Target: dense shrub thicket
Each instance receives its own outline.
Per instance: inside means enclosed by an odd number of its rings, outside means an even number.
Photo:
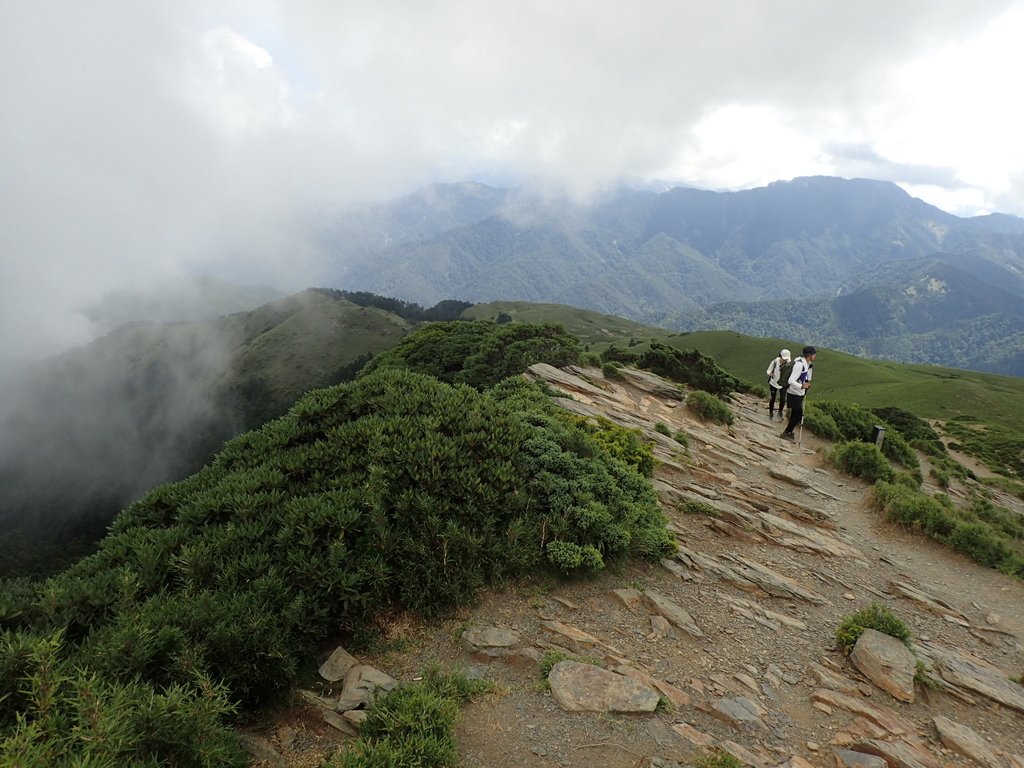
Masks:
[[[915,528],[965,554],[981,564],[996,568],[1006,573],[1024,578],[1024,549],[1019,538],[1008,532],[998,518],[988,521],[973,510],[956,508],[946,495],[930,496],[900,484],[883,482],[877,482],[874,488],[874,501],[888,519],[908,527]],[[1018,530],[1011,521],[1006,521],[1014,533]]]
[[[468,601],[480,586],[548,566],[565,572],[592,571],[631,553],[656,558],[674,549],[654,492],[637,467],[652,468],[634,434],[610,424],[587,424],[557,408],[538,386],[513,378],[484,393],[399,369],[383,369],[348,384],[308,393],[287,415],[227,443],[211,464],[182,482],[158,487],[119,516],[98,552],[34,589],[19,581],[0,600],[7,642],[0,650],[0,733],[16,740],[13,754],[24,754],[46,735],[52,706],[46,696],[25,696],[23,678],[55,668],[82,670],[66,690],[84,691],[89,679],[140,706],[172,707],[190,722],[176,726],[189,742],[169,759],[176,765],[232,764],[202,757],[224,749],[225,734],[211,725],[231,700],[247,707],[268,700],[293,682],[298,664],[313,643],[340,629],[356,628],[389,604],[431,614]],[[22,649],[63,631],[46,661]],[[148,744],[133,723],[120,724]],[[86,753],[69,742],[70,755]],[[81,692],[70,697],[89,707]]]
[[[315,288],[311,290],[336,300],[344,300],[363,307],[375,307],[389,312],[412,322],[435,321],[448,321],[458,319],[464,310],[472,306],[469,302],[454,300],[444,300],[427,309],[416,303],[362,291],[351,292],[343,290],[324,288]]]
[[[937,431],[925,420],[912,413],[897,407],[891,406],[871,409],[875,415],[891,428],[897,430],[908,443],[913,447],[933,457],[943,457],[949,455]]]
[[[466,384],[479,389],[487,388],[510,376],[519,374],[535,363],[542,362],[557,366],[579,363],[583,351],[577,338],[565,332],[561,326],[550,324],[511,323],[498,325],[485,321],[431,323],[413,332],[392,348],[373,359],[364,369],[363,375],[384,368],[403,368],[423,373],[452,384]]]
[[[751,386],[721,369],[714,360],[695,349],[680,350],[660,342],[652,341],[648,349],[638,352],[620,349],[613,345],[602,353],[602,359],[607,362],[620,362],[653,372],[662,377],[720,396],[725,396],[733,392],[751,392]]]
[[[920,464],[913,449],[897,428],[893,427],[867,409],[854,405],[830,401],[813,401],[806,404],[804,421],[807,427],[816,435],[835,442],[856,441],[869,442],[871,438],[873,427],[880,423],[887,428],[881,450],[885,456],[908,469],[918,469]]]
[[[59,632],[43,635],[4,631],[0,636],[0,751],[0,766],[26,768],[65,766],[203,766],[207,768],[241,768],[251,761],[240,749],[237,735],[225,725],[225,719],[236,711],[223,687],[198,674],[190,685],[173,685],[159,690],[137,679],[116,680],[81,668],[70,659]]]

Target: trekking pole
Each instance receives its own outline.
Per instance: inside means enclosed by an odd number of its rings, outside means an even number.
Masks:
[[[804,420],[804,412],[802,409],[801,414],[801,418],[799,426],[799,434],[797,443],[800,448],[802,444],[802,439]],[[804,396],[804,406],[806,406],[806,393]]]

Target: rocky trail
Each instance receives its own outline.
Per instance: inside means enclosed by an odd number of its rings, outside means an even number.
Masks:
[[[562,406],[644,431],[660,463],[652,481],[680,546],[677,557],[654,564],[636,562],[591,580],[537,581],[483,594],[477,603],[442,623],[397,618],[379,652],[357,660],[338,650],[322,670],[334,683],[296,695],[296,705],[253,727],[245,737],[258,765],[314,766],[357,731],[363,705],[376,688],[415,678],[432,663],[495,682],[500,689],[465,706],[458,730],[461,765],[467,768],[668,768],[689,763],[709,747],[721,747],[749,766],[841,766],[907,768],[980,765],[986,768],[1024,768],[1024,686],[1010,679],[1024,674],[1024,582],[985,568],[912,532],[886,524],[869,505],[869,485],[837,473],[824,463],[825,444],[806,432],[800,445],[781,440],[762,403],[748,396],[735,397],[733,427],[701,422],[686,406],[679,388],[651,374],[625,369],[625,380],[606,381],[597,369],[556,369],[539,364],[529,374],[566,393]],[[849,658],[836,647],[835,631],[845,616],[872,603],[884,604],[911,628],[913,653],[887,636],[867,631]],[[576,658],[556,663],[546,683],[539,664],[549,650]],[[654,429],[658,422],[689,437],[689,449]],[[714,514],[687,514],[692,500],[713,507]],[[1019,500],[1000,498],[999,503],[1020,509]],[[913,681],[923,671],[931,685]]]

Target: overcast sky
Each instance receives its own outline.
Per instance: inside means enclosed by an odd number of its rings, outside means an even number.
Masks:
[[[342,0],[0,0],[0,354],[48,350],[89,337],[91,329],[78,310],[106,291],[187,272],[235,268],[239,277],[294,290],[316,281],[305,228],[310,216],[349,201],[402,194],[431,181],[544,179],[584,198],[615,180],[664,180],[713,189],[741,189],[812,173],[885,179],[958,216],[993,211],[1024,215],[1024,104],[1019,79],[1024,69],[1024,3],[1019,0],[512,0],[376,0],[367,3]]]

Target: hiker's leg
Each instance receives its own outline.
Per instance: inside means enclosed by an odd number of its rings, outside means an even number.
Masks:
[[[803,413],[803,395],[797,395],[789,394],[788,399],[788,403],[790,410],[790,417],[785,432],[792,434],[801,421]]]
[[[780,390],[775,389],[771,384],[769,384],[770,396],[770,400],[768,408],[770,417],[774,415],[775,406],[776,398],[780,394]],[[782,409],[780,403],[780,414]],[[780,402],[781,404],[781,397]]]

